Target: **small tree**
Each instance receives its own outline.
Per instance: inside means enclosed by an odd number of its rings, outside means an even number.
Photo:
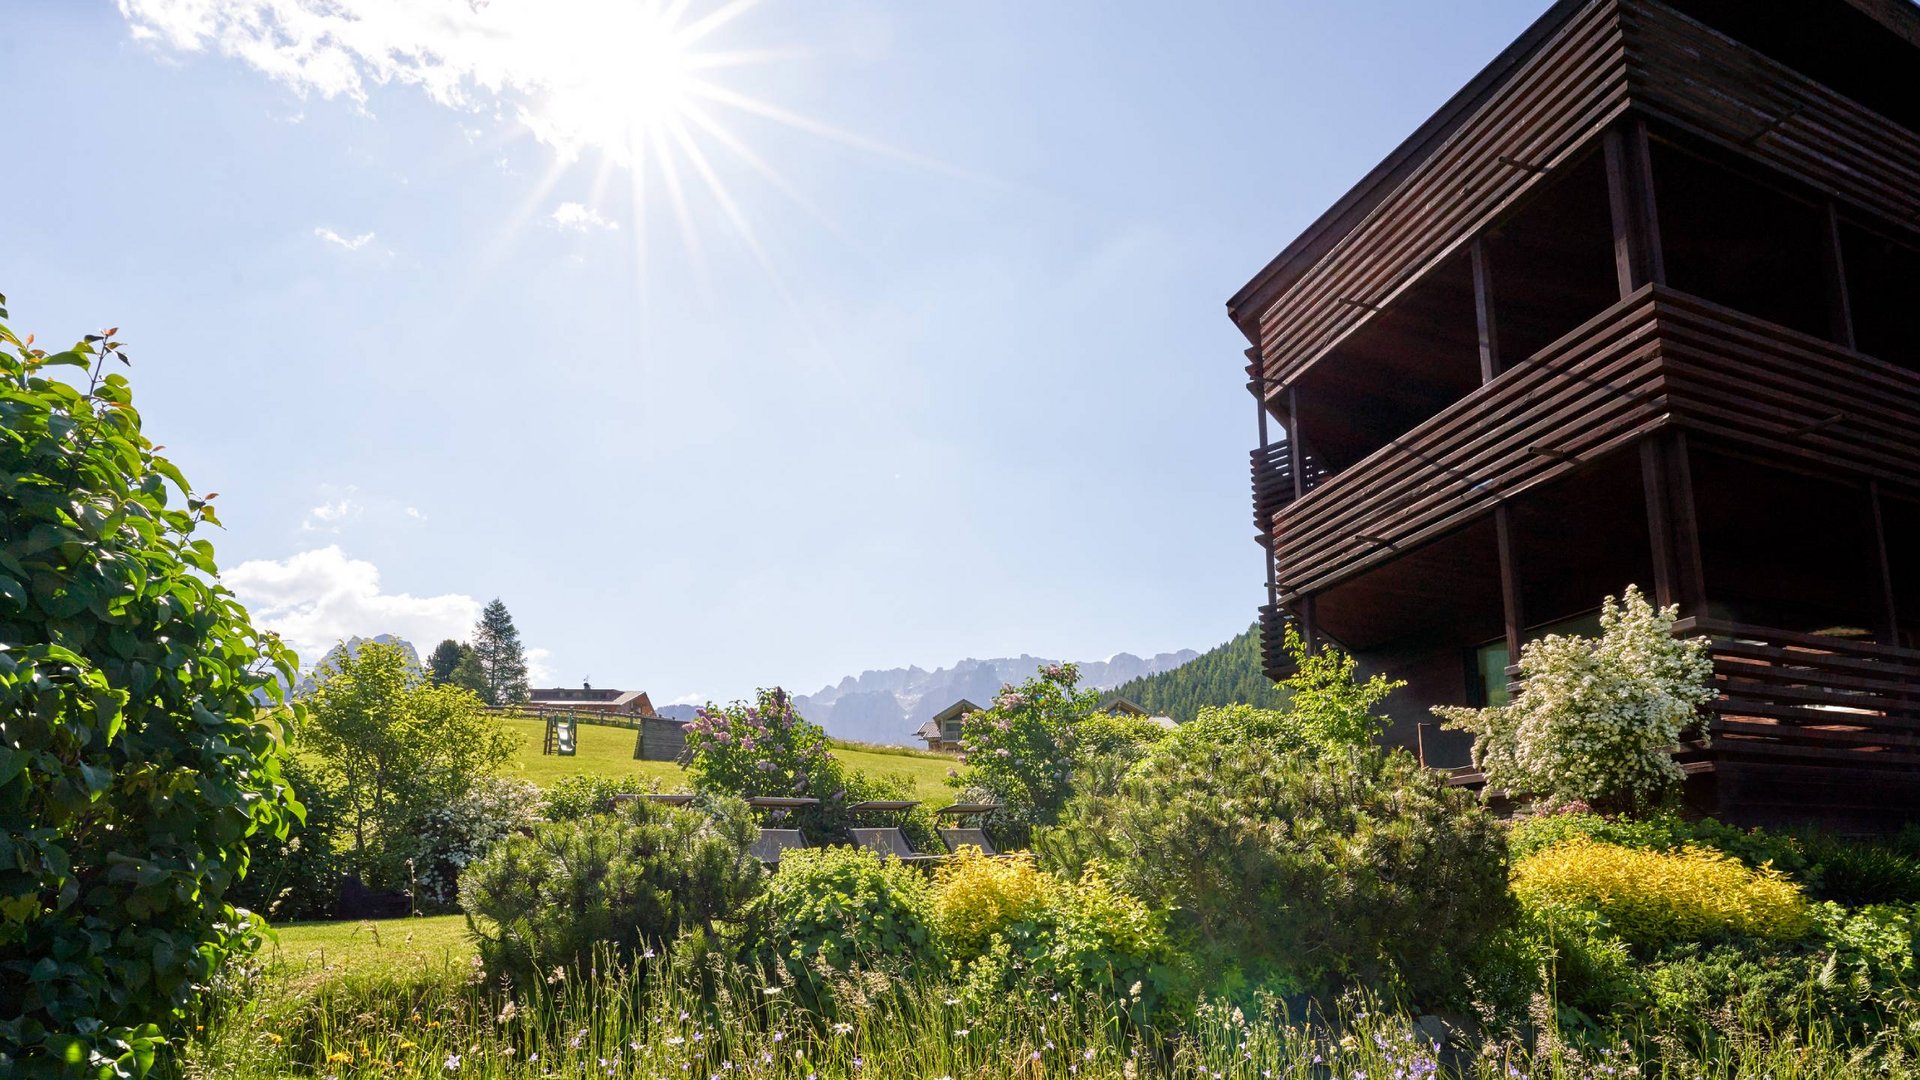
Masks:
[[[160,1043],[178,1032],[197,991],[255,931],[230,905],[233,885],[248,868],[248,837],[260,832],[281,836],[298,810],[283,779],[279,741],[266,716],[296,672],[296,658],[275,636],[259,631],[219,577],[211,543],[193,534],[217,522],[210,494],[199,494],[145,436],[126,376],[102,370],[107,359],[126,360],[112,329],[52,355],[0,324],[0,867],[0,1076],[129,1075],[153,1068]],[[76,368],[81,387],[54,377],[62,365]],[[278,717],[293,726],[297,709]]]
[[[315,689],[306,697],[312,719],[304,741],[338,777],[356,862],[363,876],[391,876],[411,845],[405,825],[431,806],[445,806],[463,798],[477,781],[496,772],[516,752],[517,738],[485,712],[475,694],[455,686],[435,686],[407,662],[404,651],[393,645],[367,642],[355,657],[343,655],[318,673]]]
[[[451,683],[454,672],[467,651],[461,643],[453,639],[444,639],[430,654],[427,665],[428,678],[437,686]]]
[[[1685,731],[1697,723],[1697,708],[1714,697],[1707,638],[1679,639],[1672,632],[1678,608],[1655,609],[1635,586],[1629,586],[1619,602],[1608,596],[1601,607],[1601,638],[1551,635],[1526,645],[1520,660],[1522,692],[1506,705],[1482,709],[1435,707],[1448,726],[1475,734],[1474,761],[1485,772],[1488,788],[1527,793],[1555,802],[1582,801],[1602,810],[1643,812],[1666,798],[1685,776],[1671,754]]]
[[[1073,664],[1047,665],[1019,687],[1004,687],[991,707],[968,715],[962,725],[962,743],[967,769],[949,779],[950,785],[989,796],[1002,804],[1001,827],[1020,834],[1055,822],[1071,791],[1071,778],[1079,747],[1078,723],[1092,714],[1099,695],[1095,691],[1076,689],[1080,674]],[[1025,844],[1028,835],[1006,836],[1008,842]]]
[[[1377,674],[1362,682],[1357,677],[1357,663],[1351,655],[1330,646],[1311,651],[1291,623],[1285,629],[1283,646],[1296,665],[1292,675],[1278,683],[1289,695],[1287,712],[1291,734],[1304,744],[1327,751],[1369,746],[1383,731],[1388,721],[1374,712],[1375,707],[1406,683]]]
[[[471,647],[476,662],[485,679],[485,690],[482,695],[488,705],[515,704],[526,700],[528,693],[527,668],[523,646],[511,616],[501,600],[496,597],[486,605],[476,626]]]

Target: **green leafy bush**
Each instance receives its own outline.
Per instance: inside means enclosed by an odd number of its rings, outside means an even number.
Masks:
[[[553,821],[573,821],[595,814],[612,813],[616,806],[616,797],[625,794],[642,794],[649,790],[648,782],[637,776],[616,777],[599,774],[580,773],[563,777],[546,787],[542,809],[545,817]]]
[[[296,659],[277,639],[254,628],[241,604],[219,583],[212,545],[193,533],[216,520],[210,495],[198,495],[143,434],[126,377],[103,370],[108,358],[126,359],[111,330],[51,355],[0,324],[0,608],[0,999],[0,1075],[130,1071],[152,1065],[162,1039],[178,1031],[195,992],[253,932],[230,905],[232,889],[247,867],[249,837],[259,831],[282,835],[297,807],[286,791],[277,736],[261,715],[296,673]],[[76,369],[79,387],[53,378],[63,365]]]
[[[345,862],[339,849],[344,828],[340,792],[325,772],[303,757],[290,755],[283,759],[283,778],[304,808],[304,820],[295,821],[285,836],[260,830],[248,839],[249,859],[247,876],[233,889],[232,900],[238,906],[262,913],[273,922],[332,918]]]
[[[1803,938],[1813,925],[1802,890],[1775,870],[1751,868],[1713,849],[1690,847],[1675,851],[1646,850],[1576,838],[1530,855],[1513,867],[1513,893],[1523,906],[1536,913],[1567,909],[1593,912],[1605,919],[1610,930],[1629,944],[1646,948],[1670,943],[1744,937],[1783,940]]]
[[[1075,740],[1082,759],[1100,757],[1130,765],[1139,760],[1174,733],[1150,718],[1123,713],[1117,714],[1095,713],[1076,722]]]
[[[965,847],[936,870],[929,915],[940,951],[957,962],[968,962],[985,951],[993,937],[1014,923],[1033,919],[1049,902],[1057,880],[1037,867],[1030,852],[998,858],[990,857],[973,847]]]
[[[785,852],[765,891],[763,901],[767,937],[778,960],[801,982],[856,970],[906,971],[933,961],[936,954],[931,925],[931,892],[925,875],[897,860],[884,860],[867,849],[839,846]]]
[[[596,948],[609,948],[623,961],[665,951],[685,929],[697,927],[711,936],[717,921],[738,916],[760,887],[765,872],[747,851],[756,833],[743,804],[722,799],[700,808],[680,808],[640,801],[609,815],[591,816],[576,822],[538,824],[530,834],[505,837],[460,877],[459,896],[488,972],[525,986],[557,966],[579,970],[591,964]]]
[[[1012,997],[1036,999],[1058,995],[1081,999],[1097,1007],[1120,1006],[1133,1026],[1144,1026],[1165,1015],[1182,1013],[1189,1004],[1184,959],[1168,937],[1162,917],[1091,869],[1077,881],[1055,881],[1023,916],[1006,920],[992,935],[983,952],[967,967],[967,998],[982,1005]]]
[[[1059,831],[1077,836],[1067,869],[1077,872],[1097,859],[1125,891],[1175,912],[1173,928],[1201,965],[1227,979],[1292,980],[1322,989],[1398,979],[1423,998],[1446,999],[1460,992],[1459,963],[1511,919],[1505,846],[1496,822],[1468,794],[1451,789],[1405,754],[1355,750],[1319,758],[1285,754],[1268,744],[1226,745],[1180,743],[1148,759],[1111,794],[1084,795],[1072,804]]]

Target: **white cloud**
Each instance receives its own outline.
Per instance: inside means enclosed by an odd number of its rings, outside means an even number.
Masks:
[[[615,230],[619,228],[618,222],[603,217],[597,211],[578,202],[562,202],[550,215],[550,220],[556,228],[584,233],[590,229]]]
[[[699,693],[688,693],[680,696],[667,703],[671,705],[683,705],[704,706],[710,699],[707,695]]]
[[[336,544],[324,548],[302,552],[283,560],[250,560],[226,570],[221,579],[249,609],[257,626],[278,632],[297,651],[306,665],[316,663],[335,643],[347,637],[392,633],[411,641],[423,655],[442,639],[467,637],[483,605],[474,597],[456,593],[424,597],[382,591],[379,569],[371,562],[349,558]]]
[[[550,686],[554,677],[554,672],[550,663],[551,651],[542,647],[529,647],[524,650],[524,656],[527,666],[529,686]]]
[[[324,241],[341,247],[349,251],[358,251],[376,238],[374,232],[367,232],[348,238],[329,228],[323,227],[316,227],[313,234]]]
[[[342,523],[352,518],[359,518],[364,512],[364,507],[345,496],[325,502],[310,509],[301,526],[301,530],[307,532],[339,532]]]
[[[424,522],[428,519],[426,515],[416,507],[407,505],[404,509],[405,514],[410,518],[415,520]]]

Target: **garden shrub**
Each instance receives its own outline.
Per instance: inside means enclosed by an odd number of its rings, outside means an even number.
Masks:
[[[1034,829],[1053,824],[1072,791],[1070,779],[1079,752],[1080,723],[1090,716],[1099,697],[1096,691],[1077,689],[1080,674],[1073,664],[1051,664],[1018,687],[1005,686],[990,707],[967,715],[962,724],[963,771],[948,780],[952,786],[1001,805],[993,823],[999,829],[995,838],[1008,847],[1027,847]]]
[[[966,995],[974,1002],[985,1003],[1012,997],[1033,1000],[1059,995],[1084,1000],[1095,1006],[1118,1006],[1136,1027],[1183,1013],[1188,1005],[1184,959],[1167,935],[1163,919],[1139,900],[1107,882],[1094,867],[1076,881],[1059,881],[1046,889],[1043,898],[1026,916],[1006,922],[988,940],[986,949],[967,969]]]
[[[697,927],[711,935],[717,921],[739,916],[761,885],[765,872],[747,851],[756,833],[744,806],[728,799],[689,809],[642,801],[611,814],[588,817],[576,822],[536,824],[530,834],[505,837],[460,878],[459,896],[488,972],[525,986],[557,966],[581,971],[592,963],[596,948],[610,949],[623,961],[667,950],[684,929]]]
[[[931,902],[931,921],[940,950],[954,961],[964,962],[982,954],[993,936],[1015,922],[1031,919],[1048,903],[1054,878],[1037,867],[1030,852],[993,859],[975,847],[964,847],[936,871]]]
[[[510,836],[528,832],[540,821],[541,793],[531,782],[494,776],[480,781],[459,798],[449,803],[426,810],[406,830],[412,840],[415,908],[427,912],[450,910],[458,898],[459,878],[466,868],[482,859],[496,844]]]
[[[1128,765],[1139,760],[1174,733],[1150,718],[1126,714],[1096,713],[1076,721],[1075,740],[1082,759],[1104,758]]]
[[[144,435],[126,376],[104,370],[108,359],[126,360],[112,329],[52,354],[0,325],[0,617],[0,935],[0,1076],[143,1070],[154,1064],[163,1040],[179,1033],[194,995],[231,953],[255,939],[251,923],[232,908],[233,886],[248,869],[248,838],[260,832],[281,836],[298,809],[281,774],[281,745],[266,716],[297,672],[297,658],[275,637],[257,630],[231,592],[220,584],[212,545],[193,533],[217,522],[211,494],[200,495]],[[76,386],[53,376],[71,366]]]
[[[1751,868],[1713,849],[1689,847],[1673,852],[1636,849],[1577,837],[1522,859],[1513,870],[1513,892],[1523,906],[1535,912],[1563,909],[1590,911],[1604,918],[1612,932],[1630,944],[1645,948],[1669,943],[1735,937],[1790,940],[1805,936],[1813,924],[1802,890],[1776,870]]]
[[[1662,802],[1684,778],[1670,751],[1698,723],[1697,708],[1713,697],[1707,638],[1678,639],[1672,633],[1678,606],[1655,610],[1636,587],[1628,587],[1619,602],[1610,597],[1602,603],[1600,639],[1553,634],[1525,645],[1520,661],[1522,691],[1508,704],[1484,709],[1438,706],[1432,710],[1452,727],[1474,734],[1473,759],[1486,775],[1486,790],[1527,793],[1551,802],[1581,801],[1603,810],[1644,810]]]
[[[1850,906],[1920,903],[1920,859],[1888,842],[1844,838],[1812,830],[1794,837],[1809,864],[1805,874],[1810,895]]]
[[[1097,859],[1125,891],[1173,912],[1176,937],[1196,950],[1202,967],[1234,979],[1291,979],[1323,991],[1358,982],[1379,986],[1396,977],[1422,998],[1448,999],[1460,993],[1459,959],[1471,955],[1511,918],[1504,840],[1491,814],[1404,754],[1354,750],[1318,758],[1286,754],[1269,745],[1180,744],[1149,757],[1112,794],[1076,798],[1059,831],[1077,835],[1068,869],[1077,871]]]
[[[926,878],[917,869],[862,848],[834,846],[783,853],[778,871],[770,878],[762,900],[768,938],[780,962],[802,983],[817,977],[860,969],[902,972],[924,966],[937,956],[931,925],[931,891]]]
[[[550,821],[573,821],[590,815],[610,813],[616,808],[616,796],[626,794],[643,794],[649,790],[649,782],[637,776],[614,777],[598,774],[577,773],[560,778],[546,788],[541,812]]]
[[[334,913],[339,881],[345,865],[340,848],[344,824],[339,790],[326,773],[307,758],[290,754],[282,762],[282,776],[304,809],[304,819],[293,823],[285,837],[266,831],[257,832],[248,840],[249,860],[247,876],[234,887],[232,898],[235,904],[263,914],[271,921],[298,921],[330,918]]]
[[[1831,903],[1823,903],[1813,909],[1819,938],[1812,978],[1827,1013],[1850,1025],[1878,1025],[1893,1017],[1911,1014],[1920,996],[1920,905],[1871,905],[1852,911]]]
[[[1296,629],[1288,625],[1282,642],[1294,671],[1277,685],[1288,694],[1285,708],[1261,708],[1246,704],[1211,705],[1201,708],[1193,721],[1181,726],[1172,738],[1184,742],[1203,742],[1234,745],[1255,741],[1267,742],[1289,752],[1316,754],[1371,746],[1388,722],[1373,710],[1404,683],[1375,674],[1363,682],[1357,678],[1357,663],[1352,656],[1330,646],[1310,651]]]

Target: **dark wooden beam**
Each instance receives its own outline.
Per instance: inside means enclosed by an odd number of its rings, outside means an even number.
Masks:
[[[1295,500],[1304,495],[1303,443],[1297,391],[1297,387],[1289,385],[1286,389],[1288,414],[1289,460]]]
[[[1826,286],[1829,326],[1829,339],[1849,349],[1857,349],[1843,255],[1837,206],[1829,199],[1825,204],[1825,237],[1822,246],[1822,268]]]
[[[1879,480],[1869,480],[1868,489],[1886,624],[1885,644],[1900,645],[1899,629],[1900,625],[1889,552],[1886,539],[1886,533]]]
[[[1501,371],[1492,294],[1491,269],[1483,238],[1476,237],[1469,249],[1473,282],[1481,379],[1483,384],[1492,381]]]
[[[1667,436],[1668,495],[1671,505],[1679,602],[1682,616],[1706,615],[1706,595],[1704,563],[1699,534],[1697,509],[1692,478],[1690,455],[1685,430],[1676,430]]]
[[[1625,298],[1646,283],[1665,284],[1665,274],[1645,122],[1635,121],[1609,130],[1602,139],[1609,196],[1609,209],[1613,227],[1616,274],[1620,296]]]
[[[1525,621],[1515,555],[1510,511],[1508,505],[1502,504],[1495,508],[1494,516],[1504,617],[1504,625],[1509,667],[1519,662],[1523,631]]]
[[[1656,435],[1641,441],[1640,446],[1643,480],[1655,578],[1655,603],[1663,608],[1676,602],[1677,556],[1667,491],[1667,446],[1663,439]]]
[[[1318,637],[1315,602],[1315,597],[1310,594],[1300,598],[1300,611],[1302,627],[1301,632],[1304,643],[1309,653],[1318,651]]]

